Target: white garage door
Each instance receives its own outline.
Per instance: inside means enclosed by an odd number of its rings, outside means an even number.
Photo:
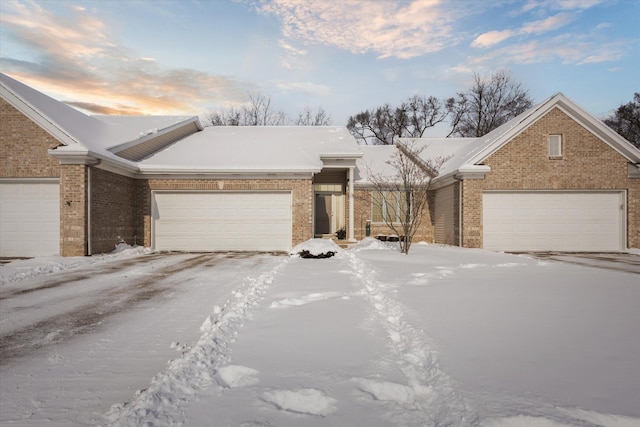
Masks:
[[[292,240],[292,214],[291,193],[287,192],[154,192],[153,201],[153,217],[154,249],[160,250],[208,251],[245,250],[267,251],[278,250],[290,250]]]
[[[13,181],[0,181],[0,256],[11,257],[26,257],[59,254],[60,238],[60,205],[59,201],[60,193],[58,181]]]
[[[596,191],[574,192],[484,192],[483,197],[483,234],[484,248],[493,250],[516,251],[619,251],[625,249],[625,224],[626,206],[624,192],[600,192]]]

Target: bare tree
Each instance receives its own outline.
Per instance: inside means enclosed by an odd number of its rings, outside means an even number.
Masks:
[[[277,126],[285,124],[287,121],[285,112],[274,110],[271,104],[271,98],[261,93],[249,94],[249,105],[243,108],[243,121],[245,126]]]
[[[210,112],[208,116],[205,119],[205,126],[239,126],[242,120],[242,112],[234,108],[230,108],[225,110],[215,111]]]
[[[477,137],[483,136],[531,107],[532,103],[527,91],[523,89],[521,85],[513,80],[509,72],[499,71],[486,78],[474,72],[474,85],[465,92],[459,92],[455,100],[450,100],[452,108],[451,131],[448,136]]]
[[[319,107],[315,112],[307,105],[298,113],[298,117],[295,121],[295,126],[326,126],[330,125],[331,121],[330,117],[322,107]]]
[[[396,107],[386,104],[371,110],[366,110],[348,118],[347,127],[355,138],[367,144],[383,144],[390,145],[395,143],[397,138],[404,137],[421,138],[426,130],[444,121],[453,105],[453,100],[443,101],[437,98],[414,95]]]
[[[640,93],[636,92],[631,102],[619,106],[612,115],[604,120],[604,123],[637,147],[640,148]]]
[[[280,110],[275,110],[272,106],[272,102],[270,97],[261,93],[248,93],[249,102],[238,109],[233,108],[223,109],[210,112],[204,119],[205,125],[214,126],[278,126],[288,124],[288,119],[286,114]]]
[[[381,213],[382,220],[396,235],[405,237],[400,239],[400,249],[402,253],[408,254],[414,237],[428,213],[428,202],[432,181],[436,177],[447,158],[441,157],[425,160],[420,157],[426,146],[418,147],[413,144],[399,144],[399,148],[388,162],[395,169],[395,174],[390,176],[381,174],[372,173],[370,167],[368,174],[371,191],[370,202],[374,210]]]

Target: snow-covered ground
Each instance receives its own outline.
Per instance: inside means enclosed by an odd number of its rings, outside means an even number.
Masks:
[[[114,425],[326,426],[471,425],[494,426],[640,426],[640,279],[634,274],[478,250],[415,244],[408,256],[399,253],[393,246],[370,239],[345,252],[328,242],[314,242],[301,246],[313,253],[322,252],[322,245],[338,254],[328,259],[311,259],[261,254],[153,254],[134,249],[101,257],[19,261],[0,267],[0,424],[25,426]]]

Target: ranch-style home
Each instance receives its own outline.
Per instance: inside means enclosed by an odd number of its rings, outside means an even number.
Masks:
[[[448,158],[434,182],[431,213],[434,242],[469,247],[508,251],[569,251],[614,252],[640,247],[640,150],[559,92],[481,138],[451,138],[404,140],[399,143],[423,147],[422,159],[441,156]]]
[[[389,232],[380,219],[384,213],[372,206],[367,170],[386,170],[389,156],[411,144],[428,144],[423,155],[446,155],[448,159],[434,184],[430,211],[417,238],[430,242],[503,250],[567,250],[618,251],[640,246],[640,151],[563,96],[558,94],[483,138],[405,141],[398,146],[360,147],[344,127],[203,127],[197,117],[132,116],[128,117],[86,115],[0,73],[0,257],[53,255],[76,256],[112,251],[117,242],[142,245],[158,250],[211,251],[243,250],[284,251],[312,237],[329,236],[344,228],[346,240],[353,241],[364,238],[368,227],[372,235]]]

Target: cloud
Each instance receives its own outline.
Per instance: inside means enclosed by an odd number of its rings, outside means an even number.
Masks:
[[[540,39],[517,43],[494,50],[482,56],[470,59],[466,64],[457,66],[461,69],[471,68],[476,69],[485,65],[499,62],[503,64],[530,64],[555,61],[565,64],[574,64],[579,65],[611,61],[619,59],[627,54],[629,47],[625,41],[601,42],[595,41],[584,35],[564,34],[555,37],[541,40]]]
[[[575,15],[568,13],[562,13],[540,20],[527,23],[518,31],[521,34],[540,34],[561,28],[575,19]]]
[[[152,58],[138,57],[127,49],[112,42],[107,25],[87,12],[84,8],[70,7],[70,18],[55,15],[33,1],[17,1],[3,5],[3,13],[0,17],[0,23],[9,37],[32,53],[32,58],[25,60],[8,57],[0,58],[0,65],[4,72],[36,88],[62,99],[69,99],[68,103],[92,112],[104,112],[158,114],[182,114],[197,113],[217,102],[244,103],[249,86],[226,76],[216,76],[190,69],[180,69],[164,67]]]
[[[281,92],[288,92],[295,91],[317,96],[322,96],[330,94],[331,90],[329,86],[314,83],[312,82],[292,82],[279,80],[273,82],[274,86],[278,88]]]
[[[484,48],[492,46],[501,42],[513,36],[514,32],[510,30],[505,30],[501,31],[490,31],[479,36],[471,43],[472,47],[480,48]]]
[[[567,13],[562,13],[540,20],[533,21],[525,23],[521,28],[514,30],[509,29],[500,31],[494,30],[482,34],[472,41],[471,47],[478,48],[487,48],[495,45],[507,39],[517,35],[538,35],[558,29],[566,25],[575,19],[574,15]]]
[[[538,9],[557,10],[585,10],[600,4],[606,3],[607,0],[528,0],[522,8],[523,12],[527,12]]]
[[[285,50],[289,53],[293,55],[307,55],[308,52],[305,50],[296,48],[288,43],[284,40],[279,40],[279,45]]]
[[[456,8],[450,3],[445,5],[439,0],[411,0],[407,2],[356,0],[331,1],[317,0],[272,0],[256,5],[257,9],[263,13],[277,16],[282,21],[282,32],[285,38],[333,46],[358,54],[373,52],[381,58],[391,57],[410,58],[437,51],[456,43],[459,39],[452,27]]]

